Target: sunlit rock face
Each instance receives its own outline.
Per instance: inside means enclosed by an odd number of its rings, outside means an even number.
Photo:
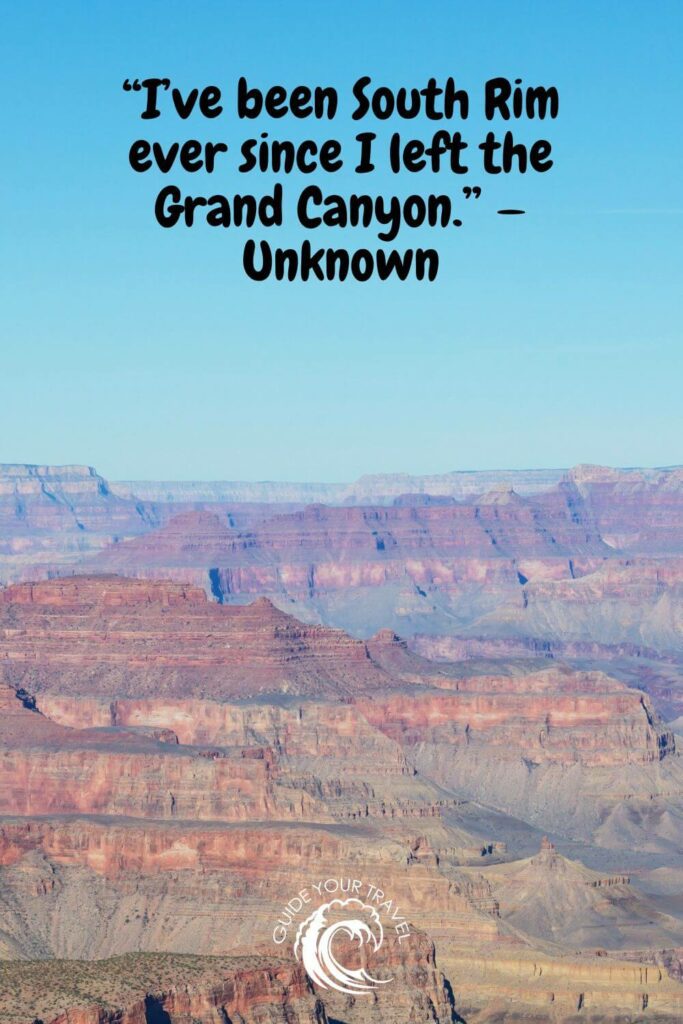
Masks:
[[[674,734],[662,718],[679,707],[681,624],[680,481],[675,471],[625,473],[581,466],[549,489],[519,491],[509,482],[482,495],[402,491],[371,506],[226,505],[216,500],[139,502],[84,469],[14,473],[10,561],[23,579],[0,590],[0,958],[69,958],[202,954],[201,976],[174,959],[134,992],[121,992],[103,966],[114,1009],[68,1000],[26,1023],[221,1021],[415,1021],[516,1021],[671,1022],[681,1019],[680,849],[683,830],[683,779]],[[386,942],[378,968],[396,979],[382,996],[365,1001],[312,989],[287,947],[274,948],[273,925],[294,893],[321,878],[368,878],[389,892],[410,919],[411,943]],[[219,966],[207,956],[270,956],[283,953],[280,965]]]
[[[46,1024],[184,1024],[189,1021],[199,1024],[238,1020],[248,1024],[327,1024],[328,1018],[323,1005],[315,995],[301,967],[266,957],[234,958],[206,958],[158,955],[121,956],[93,964],[54,961],[50,963],[12,964],[7,967],[7,986],[0,997],[0,1019],[31,1021],[37,1012]]]
[[[571,470],[452,474],[427,478],[377,476],[349,485],[140,484],[112,486],[88,468],[11,466],[0,469],[0,518],[4,527],[0,549],[0,579],[7,581],[74,572],[112,572],[141,577],[176,578],[203,588],[211,600],[238,605],[264,595],[305,621],[328,623],[365,638],[388,626],[431,655],[441,638],[486,645],[496,655],[506,643],[541,657],[596,658],[613,663],[613,673],[631,684],[641,678],[660,711],[673,719],[683,710],[680,661],[683,653],[683,470],[624,470],[582,465]]]
[[[404,818],[438,816],[450,794],[483,801],[514,815],[587,835],[618,808],[620,799],[659,801],[663,793],[677,799],[679,767],[673,733],[662,724],[648,698],[604,673],[533,661],[433,663],[415,654],[390,630],[363,642],[329,627],[302,624],[262,598],[248,606],[221,606],[209,601],[203,591],[186,584],[91,576],[13,585],[0,595],[0,668],[4,681],[6,751],[0,778],[5,813],[89,813],[204,820],[329,820],[381,813]]]

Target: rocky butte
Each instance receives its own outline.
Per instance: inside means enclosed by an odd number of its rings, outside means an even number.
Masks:
[[[646,689],[665,718],[674,719],[683,714],[683,470],[625,470],[588,466],[546,471],[446,474],[441,477],[383,476],[364,478],[354,484],[109,484],[90,468],[5,466],[0,472],[0,578],[8,581],[75,572],[110,572],[140,577],[173,578],[201,586],[213,600],[227,604],[243,604],[263,595],[303,620],[337,626],[363,638],[389,626],[429,657],[469,656],[562,658],[579,667],[602,668],[626,682]]]
[[[453,474],[438,478],[375,478],[346,488],[341,485],[140,485],[159,523],[70,558],[71,571],[121,573],[132,576],[181,579],[203,587],[214,600],[228,604],[246,603],[263,594],[304,620],[338,626],[361,638],[389,626],[429,657],[474,656],[561,658],[579,667],[600,668],[650,693],[658,710],[670,720],[683,714],[683,478],[681,469],[624,471],[581,465],[566,473],[530,474]],[[61,571],[59,562],[32,557],[14,561],[34,575]],[[131,500],[130,484],[118,489],[120,500]]]
[[[0,1020],[67,1024],[247,1021],[452,1021],[483,1022],[513,1011],[519,1021],[676,1021],[683,1011],[679,977],[683,930],[674,894],[680,884],[680,823],[683,812],[683,778],[674,738],[645,694],[600,671],[534,658],[481,658],[433,662],[415,653],[390,629],[361,640],[326,625],[301,622],[262,598],[248,604],[219,604],[191,582],[101,575],[82,575],[10,585],[0,593],[0,951],[5,986]],[[389,934],[375,967],[395,980],[368,1001],[312,989],[287,947],[273,945],[273,925],[293,894],[317,879],[367,877],[392,896],[410,920],[410,943]]]

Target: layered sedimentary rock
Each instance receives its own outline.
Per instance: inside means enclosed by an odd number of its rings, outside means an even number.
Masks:
[[[601,824],[605,844],[619,842],[612,820],[630,800],[631,815],[648,810],[643,827],[667,798],[677,808],[682,790],[673,734],[661,725],[646,696],[601,673],[515,662],[504,667],[484,662],[435,665],[415,655],[389,630],[363,642],[327,627],[303,625],[262,599],[249,606],[222,607],[208,601],[203,591],[186,585],[113,578],[78,577],[7,588],[0,602],[0,668],[6,683],[33,696],[39,709],[64,729],[61,737],[33,741],[34,753],[8,745],[3,808],[9,813],[45,813],[57,807],[77,812],[227,820],[262,818],[439,818],[452,790],[534,822],[588,836]],[[42,780],[38,793],[10,780],[26,778],[30,769]],[[76,783],[87,763],[96,799]],[[463,835],[460,849],[473,847]]]
[[[465,728],[466,743],[524,743],[528,752],[559,763],[616,764],[658,760],[666,754],[674,739],[659,725],[646,697],[599,672],[574,672],[567,669],[511,663],[496,674],[486,662],[435,665],[411,653],[397,636],[386,630],[367,641],[356,640],[338,630],[301,623],[262,599],[249,606],[220,607],[207,601],[203,591],[186,585],[108,577],[76,577],[10,587],[0,594],[0,667],[7,682],[38,695],[55,695],[50,709],[70,724],[120,725],[127,722],[124,701],[247,698],[269,693],[352,700],[370,722],[382,724],[382,730],[413,745],[413,731],[447,723],[455,743]],[[71,695],[93,701],[118,701],[90,722],[69,719],[65,697]],[[215,739],[217,729],[232,743],[241,733],[219,714],[219,723],[202,732],[195,722],[182,733],[185,742]],[[430,692],[418,701],[410,693],[416,686]],[[275,707],[267,714],[285,717],[284,708]],[[178,723],[172,712],[169,720],[183,729],[182,711]]]
[[[576,1024],[581,1021],[589,1021],[593,1024],[646,1024],[651,1021],[660,1024],[677,1024],[681,1014],[680,988],[668,978],[662,969],[599,958],[552,959],[541,955],[484,957],[466,953],[448,960],[446,969],[457,981],[453,987],[454,997],[466,1024],[497,1024],[502,1021],[517,1024]]]
[[[213,1024],[225,1020],[251,1024],[329,1024],[358,1024],[375,1021],[393,1024],[409,1020],[448,1024],[453,1018],[449,991],[434,965],[433,951],[425,941],[422,948],[385,965],[392,973],[392,987],[364,1000],[327,991],[324,1000],[316,995],[301,967],[267,958],[209,958],[149,955],[121,957],[91,965],[75,962],[57,962],[47,970],[37,963],[13,965],[8,972],[8,983],[22,992],[22,1000],[31,1000],[49,1024],[148,1024],[151,1020],[172,1024]],[[33,1024],[33,1014],[26,1013],[15,995],[8,993],[0,1006],[1,1024]],[[160,987],[161,978],[167,978],[166,987]],[[53,1018],[56,1006],[64,1009]],[[87,998],[92,993],[93,1002],[88,1005]],[[45,992],[46,980],[52,991]]]
[[[195,531],[199,538],[213,530],[217,541],[225,545],[224,554],[249,563],[248,553],[270,553],[272,561],[306,561],[317,553],[322,561],[354,561],[354,557],[390,562],[393,555],[421,552],[441,556],[510,556],[522,551],[529,557],[576,555],[607,556],[610,548],[601,541],[588,510],[577,507],[573,489],[569,486],[526,500],[512,491],[495,492],[470,502],[446,504],[401,503],[388,507],[363,506],[350,508],[312,504],[299,511],[272,516],[248,531],[233,530],[216,514],[195,512],[162,528],[147,543],[142,539],[122,546],[111,556],[138,560],[142,566],[146,556],[163,562],[173,555],[184,555],[178,548],[182,538]],[[191,562],[191,552],[184,553]]]
[[[117,535],[132,535],[159,524],[152,508],[134,498],[123,498],[114,494],[106,480],[90,466],[46,466],[2,465],[0,469],[0,521],[3,539],[15,537],[27,540],[34,535],[50,536],[78,531],[84,539],[91,535],[110,538]]]
[[[271,957],[207,957],[153,954],[126,955],[94,962],[65,961],[16,963],[4,968],[6,974],[0,1000],[0,1024],[34,1024],[37,1015],[47,1024],[157,1024],[219,1024],[226,1021],[244,1024],[312,1024],[377,1022],[399,1024],[406,1020],[450,1024],[453,1015],[448,989],[435,965],[433,947],[423,935],[409,948],[384,957],[378,972],[391,972],[391,988],[365,998],[344,996],[329,990],[317,994],[300,964]]]
[[[2,465],[0,469],[0,580],[18,577],[35,565],[74,563],[112,542],[119,536],[131,537],[160,525],[160,520],[152,507],[136,499],[119,497],[111,492],[108,484],[91,466],[48,466]]]
[[[0,464],[0,579],[16,579],[33,571],[48,572],[50,567],[73,564],[102,546],[142,534],[183,509],[211,508],[222,511],[227,506],[237,506],[232,513],[227,509],[227,521],[243,525],[260,520],[274,504],[284,510],[316,502],[389,502],[406,490],[460,495],[477,492],[503,481],[515,482],[522,491],[531,491],[557,481],[561,471],[502,472],[490,474],[447,474],[443,477],[422,478],[406,476],[365,478],[356,485],[298,484],[110,484],[91,467]]]
[[[175,575],[204,587],[213,598],[224,603],[243,602],[264,593],[302,618],[339,625],[356,635],[365,636],[386,625],[407,636],[415,634],[497,642],[517,641],[536,651],[544,645],[600,644],[609,649],[624,680],[630,681],[639,674],[628,649],[649,649],[676,662],[664,679],[655,669],[643,674],[643,681],[667,715],[683,705],[681,667],[683,624],[683,487],[680,471],[619,471],[579,466],[551,489],[526,495],[504,488],[461,500],[404,495],[388,506],[329,507],[320,505],[269,515],[265,506],[240,519],[214,505],[213,511],[187,512],[142,537],[109,547],[92,563],[99,568],[143,576]]]
[[[189,1020],[201,1024],[236,1020],[251,1024],[327,1024],[328,1019],[321,1001],[316,998],[302,968],[273,958],[204,958],[146,954],[137,956],[122,956],[106,961],[91,963],[68,961],[17,963],[0,967],[4,974],[0,1005],[0,1021],[4,1024],[31,1024],[38,1019],[48,1024],[182,1024]]]
[[[119,727],[100,721],[113,705],[88,705],[82,715],[95,725],[81,729],[59,726],[36,711],[24,709],[18,717],[4,711],[0,732],[3,755],[0,765],[0,813],[23,815],[66,814],[117,815],[145,819],[224,822],[265,821],[382,821],[409,836],[438,831],[442,811],[457,805],[457,800],[427,780],[417,777],[397,744],[371,728],[363,718],[344,705],[314,704],[283,709],[261,704],[229,705],[211,702],[120,702],[114,706]],[[77,717],[72,698],[54,703],[54,717]],[[478,844],[463,830],[458,836],[462,856],[478,854]],[[10,687],[6,703],[19,704]],[[45,701],[51,712],[54,702]]]
[[[0,664],[9,680],[29,683],[36,692],[48,689],[109,697],[133,696],[238,697],[273,692],[337,697],[391,683],[391,677],[372,660],[366,644],[339,631],[320,626],[308,626],[280,612],[265,598],[247,607],[222,608],[208,601],[202,590],[181,584],[149,583],[120,578],[77,577],[11,587],[0,593]],[[96,688],[88,682],[88,669],[96,675]]]
[[[567,642],[595,641],[608,645],[632,644],[659,649],[674,655],[683,652],[683,558],[671,557],[665,560],[642,559],[611,559],[591,573],[575,578],[530,580],[524,589],[524,599],[522,608],[499,609],[478,623],[478,630],[493,636],[507,633],[545,638]]]
[[[273,943],[288,902],[303,889],[331,879],[346,887],[348,878],[379,885],[414,929],[424,929],[441,947],[492,943],[502,934],[495,915],[476,908],[468,897],[469,887],[447,879],[433,857],[421,856],[406,837],[387,838],[362,826],[324,826],[257,823],[219,827],[213,824],[82,818],[58,819],[3,819],[0,828],[0,854],[4,939],[16,956],[102,957],[130,949],[201,950],[205,953],[292,951],[297,921],[290,927],[284,944]],[[414,943],[412,934],[403,944],[387,925],[387,951],[397,958]]]
[[[578,949],[586,948],[632,949],[649,942],[662,943],[675,948],[681,941],[683,922],[665,912],[633,885],[628,874],[620,873],[608,874],[595,871],[562,855],[547,838],[543,838],[539,851],[530,857],[477,869],[464,867],[462,873],[484,881],[489,885],[501,917],[524,932],[541,940],[570,945]]]
[[[671,470],[638,470],[627,472],[596,466],[577,466],[567,474],[567,480],[578,492],[586,506],[590,508],[604,540],[613,547],[635,553],[681,553],[683,549],[683,468],[679,467]]]
[[[136,495],[134,486],[111,487],[91,469],[5,466],[0,511],[9,547],[0,556],[0,578],[13,579],[73,571],[111,571],[144,577],[174,576],[202,587],[216,602],[243,603],[265,594],[302,619],[340,626],[361,637],[388,626],[404,635],[442,636],[474,641],[517,642],[537,651],[548,644],[562,656],[561,645],[602,645],[622,680],[644,684],[663,713],[675,718],[683,708],[682,648],[683,624],[683,486],[681,470],[618,470],[582,465],[564,474],[449,474],[442,478],[375,478],[352,487],[196,484],[147,486]],[[665,672],[630,655],[633,649],[652,650],[675,663]]]
[[[532,470],[464,471],[430,475],[392,474],[369,474],[352,483],[323,484],[319,483],[237,482],[170,482],[131,481],[111,483],[112,491],[124,497],[134,496],[151,502],[184,503],[282,503],[303,504],[320,503],[345,505],[354,504],[387,504],[406,494],[439,495],[461,499],[472,494],[480,494],[498,486],[514,487],[520,494],[528,494],[551,487],[562,478],[563,470]]]
[[[436,966],[430,944],[416,931],[403,946],[389,941],[379,967],[396,979],[377,1002],[316,992],[333,1019],[353,1024],[368,1021],[450,1021],[450,1003],[468,1022],[484,1009],[519,1013],[519,1019],[532,1020],[553,1008],[553,1020],[569,1020],[583,1003],[603,1021],[676,1021],[682,1005],[682,990],[665,969],[589,956],[567,958],[532,949],[496,918],[495,909],[474,909],[475,885],[449,882],[430,865],[403,859],[399,849],[383,843],[368,846],[354,834],[325,830],[312,834],[300,826],[291,833],[275,828],[239,828],[235,835],[180,826],[77,821],[57,823],[5,821],[0,830],[0,885],[13,893],[10,913],[3,911],[4,932],[17,933],[22,918],[31,922],[33,945],[28,955],[44,955],[51,943],[63,956],[104,955],[127,948],[202,949],[206,952],[268,949],[270,931],[285,901],[303,880],[371,871],[404,906],[426,922],[439,952]],[[183,972],[176,969],[168,987],[182,990]],[[447,984],[440,982],[439,968],[446,970]],[[187,859],[193,849],[202,863]]]
[[[570,669],[554,660],[476,658],[435,664],[416,654],[389,629],[361,641],[328,626],[301,623],[262,598],[249,605],[220,605],[191,583],[116,577],[78,576],[13,585],[0,594],[0,957],[108,957],[134,950],[220,954],[273,953],[275,926],[295,894],[319,881],[361,879],[381,887],[411,923],[410,942],[387,941],[385,966],[396,979],[384,999],[362,1003],[316,991],[305,1006],[341,1022],[450,1020],[452,1008],[469,1022],[516,1007],[525,1018],[568,1020],[584,1007],[600,1020],[677,1020],[681,986],[654,962],[650,937],[674,948],[678,925],[626,884],[624,871],[591,871],[551,850],[512,863],[493,826],[475,826],[478,799],[519,819],[604,848],[612,860],[644,845],[664,864],[680,833],[683,785],[674,740],[643,693],[626,687],[603,671]],[[143,986],[169,1020],[217,1022],[207,989],[159,1003],[160,988]],[[539,927],[538,893],[551,892],[573,925],[564,936]],[[294,981],[283,988],[278,1013],[300,1013]],[[647,935],[649,948],[627,963],[616,956]],[[600,945],[614,933],[606,961],[589,937],[592,925]],[[518,893],[529,893],[527,918],[514,909]],[[140,1000],[121,1004],[135,1022]],[[236,1012],[262,1014],[248,1004]]]
[[[645,697],[598,673],[555,673],[551,670],[508,678],[475,677],[458,683],[460,693],[425,693],[418,702],[404,695],[381,696],[371,702],[358,700],[365,717],[381,731],[400,742],[409,759],[425,776],[468,798],[488,804],[534,824],[572,837],[589,837],[607,847],[637,842],[647,833],[667,841],[678,835],[683,817],[683,777],[675,749],[673,734],[659,723]]]
[[[177,568],[196,571],[209,588],[209,569],[217,596],[227,600],[266,592],[301,602],[329,619],[346,614],[343,607],[326,606],[327,596],[368,587],[375,590],[398,585],[406,602],[411,596],[402,578],[430,594],[445,594],[450,607],[462,586],[486,580],[487,587],[575,578],[593,572],[605,558],[681,554],[683,543],[683,471],[617,471],[594,467],[577,467],[560,480],[557,473],[542,491],[514,486],[514,475],[472,475],[478,486],[443,504],[436,482],[430,494],[401,494],[389,506],[373,505],[371,490],[365,505],[349,508],[314,505],[315,492],[302,493],[296,501],[309,506],[278,515],[266,503],[246,503],[243,496],[228,497],[214,487],[175,494],[160,490],[160,505],[146,504],[124,488],[117,495],[91,468],[5,467],[0,477],[0,509],[6,533],[26,552],[25,565],[50,562],[30,554],[36,532],[58,548],[75,529],[84,555],[108,536],[116,540],[100,565],[140,572]],[[387,610],[409,622],[411,611],[397,605],[397,594]],[[431,609],[417,601],[412,615],[427,616]],[[150,532],[149,541],[125,539]],[[183,513],[173,525],[165,525],[175,512]],[[339,494],[327,499],[342,504]]]
[[[505,661],[512,659],[537,659],[549,663],[560,660],[581,670],[596,669],[608,673],[631,687],[641,689],[648,693],[660,714],[674,728],[676,718],[683,714],[683,668],[675,651],[661,652],[654,647],[632,642],[605,643],[594,640],[565,640],[555,638],[496,636],[492,633],[487,636],[451,636],[419,634],[410,638],[410,648],[429,660],[449,662],[457,660],[483,659]],[[599,619],[598,602],[591,606]],[[586,614],[585,621],[590,621],[590,614]]]
[[[149,488],[143,496],[107,484],[91,470],[17,468],[5,473],[0,491],[0,577],[29,579],[79,570],[78,577],[10,586],[0,601],[0,957],[111,956],[133,950],[216,953],[287,952],[288,964],[242,975],[246,999],[231,1002],[213,971],[189,978],[176,960],[170,978],[161,965],[113,1009],[116,1021],[252,1020],[445,1021],[455,1012],[467,1021],[672,1021],[681,1019],[679,869],[683,813],[681,769],[673,735],[653,710],[681,710],[681,471],[614,471],[580,466],[561,479],[459,477],[442,481],[399,478],[365,481],[350,489]],[[387,890],[411,921],[411,942],[383,946],[395,985],[376,1003],[302,990],[290,943],[275,948],[272,929],[297,891],[324,877],[369,880]],[[49,1006],[27,1019],[92,1024],[82,1004],[69,998],[49,1019]],[[540,829],[553,829],[555,844],[538,849]]]

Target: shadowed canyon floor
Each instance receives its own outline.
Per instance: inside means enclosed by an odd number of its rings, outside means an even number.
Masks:
[[[349,485],[109,485],[91,469],[14,466],[0,472],[0,704],[0,1020],[17,1024],[224,1024],[228,1021],[432,1022],[673,1022],[683,1018],[683,765],[676,747],[682,700],[683,477],[680,470],[618,471],[590,467],[536,474],[452,474],[428,480],[380,477]],[[381,887],[410,922],[410,941],[401,942],[391,928],[372,966],[393,983],[369,996],[345,996],[311,984],[287,943],[275,945],[273,929],[295,893],[325,879],[365,879]]]

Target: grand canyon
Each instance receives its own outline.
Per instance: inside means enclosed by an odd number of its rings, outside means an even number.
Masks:
[[[683,1016],[683,468],[623,469],[582,465],[569,469],[368,476],[350,484],[110,481],[88,466],[0,465],[0,1023],[5,1024],[380,1024],[639,1024],[674,1024]],[[351,993],[320,984],[295,954],[296,897],[326,880],[348,894],[350,879],[371,883],[377,908],[386,906],[384,941],[369,952],[348,934],[337,939],[337,957],[381,982],[371,991]]]

